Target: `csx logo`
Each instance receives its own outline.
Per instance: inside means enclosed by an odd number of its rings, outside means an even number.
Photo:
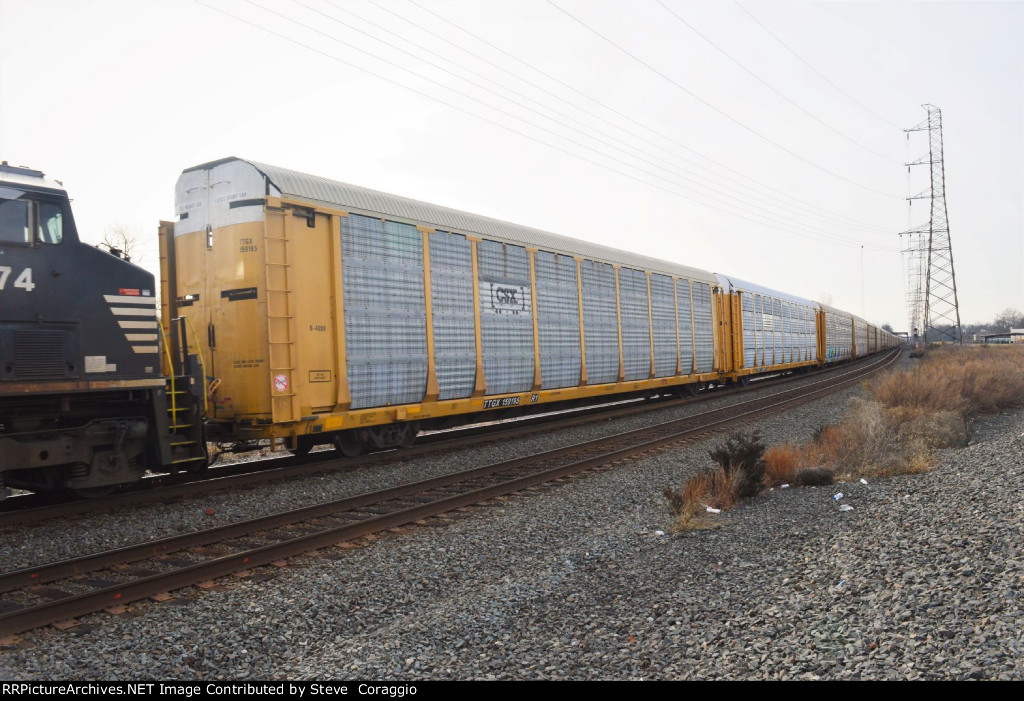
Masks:
[[[529,317],[531,305],[530,288],[525,286],[502,283],[490,282],[481,284],[480,295],[483,302],[483,311],[498,315],[522,316]]]
[[[515,305],[519,303],[517,296],[519,290],[514,288],[498,287],[494,290],[495,299],[499,304],[508,305]]]

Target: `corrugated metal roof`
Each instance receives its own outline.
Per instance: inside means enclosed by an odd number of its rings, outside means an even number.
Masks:
[[[715,284],[715,276],[708,271],[657,259],[495,219],[373,190],[246,159],[226,159],[214,163],[236,160],[247,162],[260,171],[285,197],[308,201],[315,204],[434,226],[438,229],[479,236],[486,238],[584,258],[693,279]]]
[[[738,279],[734,277],[721,274],[717,274],[721,286],[726,289],[736,289],[742,291],[765,295],[778,299],[813,307],[816,303],[812,300],[779,291],[754,283]]]
[[[858,316],[844,310],[839,309],[829,305],[818,303],[821,308],[829,312],[847,317],[865,323],[870,324],[870,323]]]

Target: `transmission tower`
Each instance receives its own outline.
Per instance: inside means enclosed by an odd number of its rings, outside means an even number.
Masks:
[[[928,116],[922,123],[905,131],[909,142],[910,132],[927,131],[929,139],[929,152],[916,160],[906,163],[909,172],[911,166],[930,165],[930,187],[922,192],[908,197],[908,201],[930,199],[930,217],[928,222],[903,232],[899,236],[908,236],[908,305],[912,330],[918,328],[922,342],[948,341],[960,344],[962,340],[952,251],[945,194],[941,110],[933,105],[924,104]]]

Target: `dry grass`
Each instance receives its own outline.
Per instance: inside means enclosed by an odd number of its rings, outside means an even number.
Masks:
[[[766,486],[777,487],[785,484],[791,486],[818,486],[831,484],[835,481],[832,469],[823,465],[822,451],[815,443],[801,447],[785,444],[770,447],[764,454],[766,469],[765,480]],[[835,427],[829,427],[818,434],[822,437]]]
[[[953,412],[969,417],[1013,406],[1024,404],[1024,347],[1004,346],[972,346],[963,348],[951,347],[929,351],[917,367],[909,371],[894,372],[875,381],[869,388],[870,397],[888,407],[904,407],[939,412]]]
[[[881,476],[922,472],[932,463],[934,450],[966,445],[970,438],[970,421],[977,415],[1024,403],[1024,348],[1000,347],[952,347],[929,351],[919,365],[911,370],[894,372],[867,384],[868,400],[852,399],[850,413],[841,425],[823,429],[814,444],[804,449],[804,464],[826,464],[843,473]]]
[[[1001,346],[993,347],[950,347],[929,351],[913,370],[893,372],[866,385],[867,399],[852,398],[848,416],[839,426],[822,426],[812,443],[804,446],[778,445],[765,450],[758,436],[735,436],[709,454],[720,465],[715,469],[705,469],[679,490],[665,489],[675,518],[674,530],[681,531],[710,527],[714,522],[708,518],[707,507],[729,509],[743,496],[753,495],[760,487],[760,469],[768,486],[830,484],[837,473],[845,475],[882,476],[919,473],[929,469],[936,449],[966,445],[970,438],[970,421],[977,415],[1024,404],[1024,347]]]
[[[739,471],[727,472],[723,467],[705,469],[700,472],[680,489],[675,490],[668,486],[664,492],[669,501],[675,520],[672,528],[677,532],[712,527],[713,523],[707,520],[708,513],[707,507],[723,510],[728,509],[735,505],[739,486]]]
[[[786,444],[769,447],[765,452],[763,458],[765,465],[765,485],[772,487],[776,487],[782,484],[794,483],[796,474],[804,465],[804,455],[799,447]]]

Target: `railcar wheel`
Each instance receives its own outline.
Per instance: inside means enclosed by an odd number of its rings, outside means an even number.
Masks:
[[[347,431],[336,434],[333,438],[332,442],[337,450],[341,452],[344,456],[352,458],[358,457],[364,452],[365,444],[355,435],[352,432]]]
[[[745,375],[738,378],[737,382],[740,387],[745,387],[749,386],[750,382],[750,375]]]

